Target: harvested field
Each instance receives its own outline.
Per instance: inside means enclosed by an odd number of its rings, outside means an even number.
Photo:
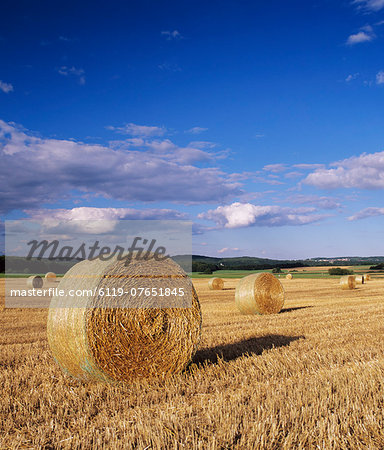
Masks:
[[[384,296],[384,280],[376,279],[351,291],[341,290],[337,279],[282,280],[286,295],[284,309],[280,314],[269,316],[242,316],[234,304],[234,289],[238,280],[226,278],[224,291],[210,291],[205,280],[193,280],[201,303],[203,318],[202,342],[193,363],[186,372],[167,381],[138,382],[130,385],[83,384],[65,376],[52,360],[48,350],[46,331],[47,311],[34,309],[6,309],[0,312],[0,382],[2,389],[0,400],[0,448],[91,448],[255,448],[319,448],[323,449],[362,448],[380,449],[384,447]]]

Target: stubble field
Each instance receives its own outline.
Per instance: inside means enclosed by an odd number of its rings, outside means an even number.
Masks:
[[[187,448],[207,449],[226,448],[313,448],[328,449],[351,448],[384,449],[384,280],[375,279],[353,291],[342,291],[334,279],[305,279],[281,280],[286,291],[285,309],[276,316],[241,316],[233,302],[237,279],[226,280],[226,290],[209,292],[206,279],[193,280],[201,302],[203,317],[202,337],[198,352],[189,368],[184,373],[166,381],[150,380],[121,385],[84,384],[63,375],[52,359],[46,341],[46,310],[28,309],[3,309],[0,316],[0,448]]]

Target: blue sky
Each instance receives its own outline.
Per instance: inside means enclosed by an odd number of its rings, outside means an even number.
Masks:
[[[384,186],[384,0],[304,1],[269,1],[223,1],[35,2],[2,2],[0,21],[0,128],[2,219],[58,217],[67,220],[102,218],[158,218],[191,220],[195,223],[194,252],[214,256],[248,255],[281,258],[384,254],[382,245],[384,218],[383,192]]]

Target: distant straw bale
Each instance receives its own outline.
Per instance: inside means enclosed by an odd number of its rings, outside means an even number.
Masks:
[[[220,278],[211,278],[208,283],[208,285],[209,289],[214,290],[222,290],[224,287],[224,280]]]
[[[28,287],[37,288],[42,288],[43,286],[43,280],[41,276],[35,275],[37,276],[30,276],[27,280],[27,285]]]
[[[291,280],[293,277],[293,275],[289,273],[286,275],[286,279]]]
[[[284,304],[284,290],[280,281],[271,274],[266,272],[264,273],[252,274],[241,279],[237,285],[235,293],[235,301],[237,306],[241,313],[246,314],[275,314],[280,312]]]
[[[340,285],[343,290],[351,290],[356,288],[356,277],[353,275],[348,275],[340,278]]]
[[[365,279],[364,275],[356,275],[356,284],[363,284],[365,283]]]
[[[48,282],[52,282],[56,280],[56,274],[53,272],[48,272],[47,274],[46,272],[45,278]]]

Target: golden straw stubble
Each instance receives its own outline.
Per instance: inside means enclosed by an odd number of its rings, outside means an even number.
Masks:
[[[52,298],[47,324],[48,340],[53,356],[65,372],[81,380],[111,382],[156,377],[165,378],[183,370],[191,360],[197,348],[201,332],[201,312],[198,298],[190,279],[174,261],[168,259],[164,261],[133,261],[126,267],[123,261],[84,261],[77,264],[69,270],[61,280],[58,288],[67,292],[71,289],[89,289],[89,296],[82,298],[69,296]],[[143,301],[131,295],[132,289],[148,288],[151,293],[153,289],[179,289],[180,285],[189,290],[190,305],[179,302],[171,302],[170,298],[143,298]],[[109,289],[110,294],[114,289],[121,289],[129,293],[109,299],[105,296]]]
[[[208,283],[208,285],[209,289],[214,290],[222,290],[224,287],[224,280],[220,278],[218,278],[214,277],[216,278],[211,278]]]
[[[346,290],[351,290],[356,288],[356,277],[353,275],[348,275],[340,278],[340,283],[341,289]]]
[[[272,314],[276,314],[280,312],[284,304],[284,300],[285,296],[283,287],[280,281],[273,275],[265,272],[265,273],[252,274],[241,279],[236,287],[235,296],[235,301],[237,306],[241,313],[246,314],[259,314],[263,315]]]

